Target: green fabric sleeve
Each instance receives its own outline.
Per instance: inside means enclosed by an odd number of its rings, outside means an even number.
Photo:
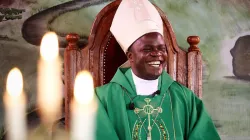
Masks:
[[[96,116],[96,136],[95,134],[96,140],[119,140],[119,139],[111,122],[109,118],[103,105],[99,99],[100,98],[97,98],[98,104],[98,110]]]
[[[190,100],[190,118],[189,131],[188,140],[220,140],[219,134],[218,133],[210,116],[207,112],[203,103],[201,99],[199,99],[191,90],[187,92],[189,92]]]

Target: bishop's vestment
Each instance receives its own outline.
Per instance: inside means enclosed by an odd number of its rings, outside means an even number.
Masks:
[[[152,96],[137,95],[130,68],[119,68],[110,83],[96,88],[96,92],[98,99],[98,107],[96,127],[96,140],[145,140],[149,139],[154,140],[219,140],[220,138],[210,116],[205,109],[203,102],[190,90],[177,82],[172,80],[170,76],[164,71],[159,78],[158,88],[160,92],[158,95]]]

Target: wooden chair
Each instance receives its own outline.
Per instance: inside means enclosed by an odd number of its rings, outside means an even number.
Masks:
[[[94,87],[100,86],[107,83],[111,80],[117,69],[120,65],[124,63],[127,59],[124,53],[115,39],[109,30],[115,13],[121,1],[122,0],[116,0],[105,7],[98,13],[92,27],[91,32],[88,39],[88,44],[85,46],[81,46],[79,47],[76,45],[79,38],[77,34],[72,33],[72,34],[67,35],[68,46],[65,50],[64,59],[65,87],[66,96],[65,99],[65,118],[66,128],[70,127],[69,126],[69,108],[70,102],[73,96],[73,90],[74,80],[77,73],[82,70],[88,70],[91,72],[94,79]],[[155,6],[159,12],[162,18],[164,26],[164,38],[167,45],[168,59],[166,70],[170,75],[173,79],[193,90],[196,95],[201,98],[202,94],[202,61],[201,54],[197,45],[199,42],[199,36],[189,36],[187,40],[190,46],[187,52],[179,48],[177,44],[175,35],[171,26],[164,12],[156,6]]]

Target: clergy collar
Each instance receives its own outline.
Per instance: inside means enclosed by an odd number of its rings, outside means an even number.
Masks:
[[[133,71],[132,70],[131,68],[130,70],[132,74],[133,82],[134,82],[137,95],[150,95],[158,90],[158,79],[160,78],[158,78],[154,80],[146,80],[139,77],[135,75]]]
[[[132,69],[130,69],[131,71],[134,82],[147,83],[153,83],[158,82],[158,79],[160,78],[158,78],[154,80],[146,80],[139,77],[135,75]]]
[[[137,96],[136,93],[135,85],[134,85],[132,77],[132,72],[131,74],[130,68],[118,68],[116,73],[115,74],[113,78],[110,82],[112,83],[116,83],[124,87],[128,91],[131,96]],[[158,83],[158,88],[161,92],[160,95],[163,92],[167,91],[167,90],[174,81],[164,70],[159,78]]]

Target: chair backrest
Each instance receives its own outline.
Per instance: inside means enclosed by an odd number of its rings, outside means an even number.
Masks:
[[[107,83],[111,80],[119,66],[124,63],[127,59],[124,53],[110,31],[110,27],[114,16],[117,9],[121,1],[122,0],[116,0],[105,7],[98,13],[92,27],[89,37],[87,45],[80,48],[76,45],[79,38],[78,34],[70,34],[66,37],[69,43],[65,51],[64,60],[65,86],[66,98],[65,96],[66,113],[66,127],[67,125],[67,112],[69,112],[69,103],[73,95],[73,89],[74,79],[77,73],[81,70],[88,70],[91,72],[94,79],[94,83],[95,87],[100,86]],[[173,79],[193,90],[196,95],[201,98],[202,92],[202,61],[201,54],[197,45],[199,42],[199,36],[189,36],[187,40],[190,46],[187,52],[179,48],[177,44],[175,35],[169,22],[164,12],[159,8],[155,5],[160,14],[163,21],[164,27],[164,38],[167,45],[168,59],[166,70]]]

